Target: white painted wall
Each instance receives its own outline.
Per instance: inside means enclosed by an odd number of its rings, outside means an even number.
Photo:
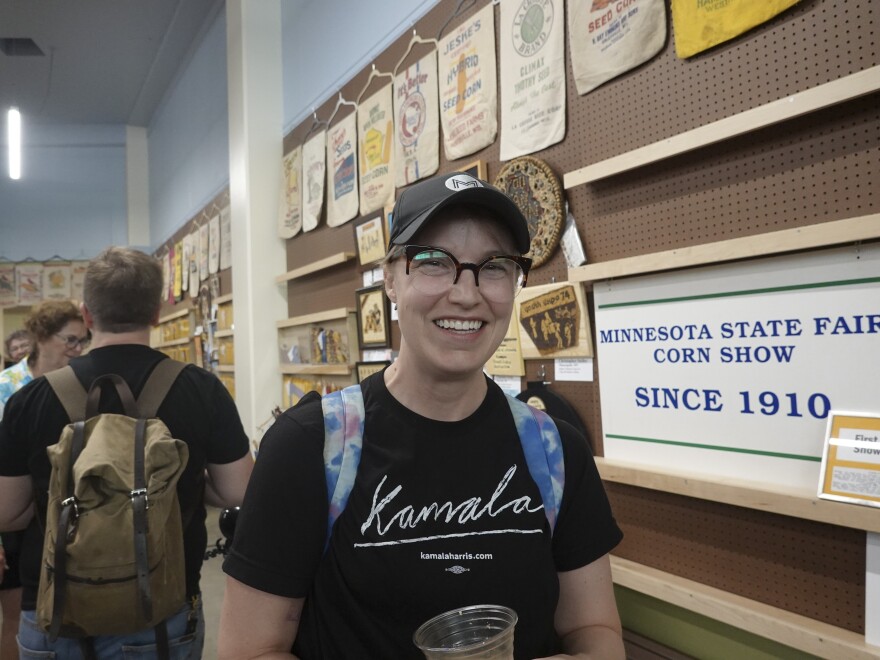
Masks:
[[[47,259],[55,255],[71,259],[91,258],[108,245],[127,242],[126,169],[126,126],[84,125],[47,125],[33,124],[23,117],[23,177],[13,182],[4,174],[0,178],[0,256],[12,260]],[[5,154],[5,130],[3,149]]]
[[[0,176],[0,256],[14,260],[51,257],[90,258],[109,244],[129,244],[125,126],[27,126],[31,132],[24,155],[25,177],[17,183]],[[150,230],[131,228],[135,245],[148,238],[152,249],[166,241],[228,184],[230,171],[227,94],[226,16],[222,9],[212,20],[156,112],[147,131]],[[288,132],[341,87],[436,4],[436,0],[386,0],[379,4],[350,0],[282,0],[283,134]]]

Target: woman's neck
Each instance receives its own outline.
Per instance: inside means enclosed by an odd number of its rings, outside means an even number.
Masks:
[[[43,353],[39,353],[33,361],[28,360],[28,365],[31,371],[32,376],[35,379],[49,372],[62,367],[67,364],[56,364],[50,363]]]
[[[487,390],[485,376],[480,372],[458,379],[448,379],[432,378],[420,372],[416,377],[411,374],[399,357],[385,372],[384,379],[387,388],[394,398],[408,409],[424,417],[439,421],[459,421],[468,417],[476,411],[484,400]]]

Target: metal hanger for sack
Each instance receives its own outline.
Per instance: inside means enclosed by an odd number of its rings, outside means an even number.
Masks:
[[[312,133],[322,128],[326,129],[329,122],[324,120],[318,120],[316,112],[313,107],[313,120],[312,124],[302,139],[302,143],[304,144]]]
[[[345,105],[352,106],[356,109],[357,107],[357,103],[353,101],[346,101],[343,97],[341,92],[339,92],[335,107],[327,121],[328,129],[340,108]]]
[[[366,82],[361,91],[358,95],[356,101],[357,105],[360,105],[362,99],[374,80],[387,77],[393,81],[393,74],[390,72],[380,72],[376,70],[375,62],[371,66],[371,70]]]
[[[413,33],[409,43],[403,55],[397,63],[393,71],[394,75],[397,75],[401,66],[409,55],[415,45],[420,44],[433,45],[436,49],[438,46],[438,40],[435,38],[426,39],[419,36],[414,28]]]
[[[443,32],[455,18],[465,11],[471,8],[476,4],[476,0],[459,0],[451,15],[447,19],[441,27],[437,35],[438,41],[441,37]]]

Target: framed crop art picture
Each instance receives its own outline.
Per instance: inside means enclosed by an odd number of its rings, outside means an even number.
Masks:
[[[487,171],[485,162],[481,160],[476,160],[462,167],[460,171],[470,175],[481,180],[487,180]]]
[[[361,266],[371,265],[377,263],[384,257],[387,240],[386,225],[384,212],[380,212],[354,225],[358,261]]]
[[[358,342],[361,348],[380,348],[391,347],[391,335],[389,305],[381,283],[356,290],[357,314]]]

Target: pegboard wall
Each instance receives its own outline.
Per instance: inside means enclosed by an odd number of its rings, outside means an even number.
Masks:
[[[599,262],[875,213],[880,209],[880,95],[874,94],[565,192],[591,264]],[[567,135],[562,142],[535,154],[560,175],[879,64],[876,30],[877,8],[874,0],[802,0],[798,5],[740,37],[684,61],[675,56],[670,14],[669,38],[662,52],[645,64],[580,97],[575,90],[567,46]],[[614,554],[846,629],[863,633],[865,536],[863,532],[611,483],[606,486],[626,538]],[[354,290],[361,286],[361,270],[354,261],[288,283],[290,316],[355,305]],[[574,406],[587,426],[596,454],[603,454],[599,394],[600,364],[596,363],[593,382],[554,382],[553,360],[528,360],[526,381],[545,380]],[[293,269],[341,251],[354,251],[354,219],[340,228],[321,227],[287,241],[288,268]],[[486,163],[489,182],[500,170],[498,138],[490,147],[454,162],[446,161],[441,147],[440,172],[451,171],[479,159]],[[413,27],[421,37],[435,37],[457,6],[455,0],[443,0]],[[530,286],[566,280],[568,267],[560,251],[529,276]],[[409,32],[393,43],[373,62],[379,72],[392,71],[409,46]],[[339,91],[346,100],[356,100],[368,79],[369,65]],[[303,142],[313,123],[312,116],[284,137],[284,153]],[[314,112],[317,120],[328,120],[336,105],[336,94]],[[418,45],[407,59],[424,55],[425,47]],[[469,15],[489,3],[482,1],[463,15]],[[399,333],[394,329],[394,348],[399,347]],[[495,9],[497,36],[500,9]]]

